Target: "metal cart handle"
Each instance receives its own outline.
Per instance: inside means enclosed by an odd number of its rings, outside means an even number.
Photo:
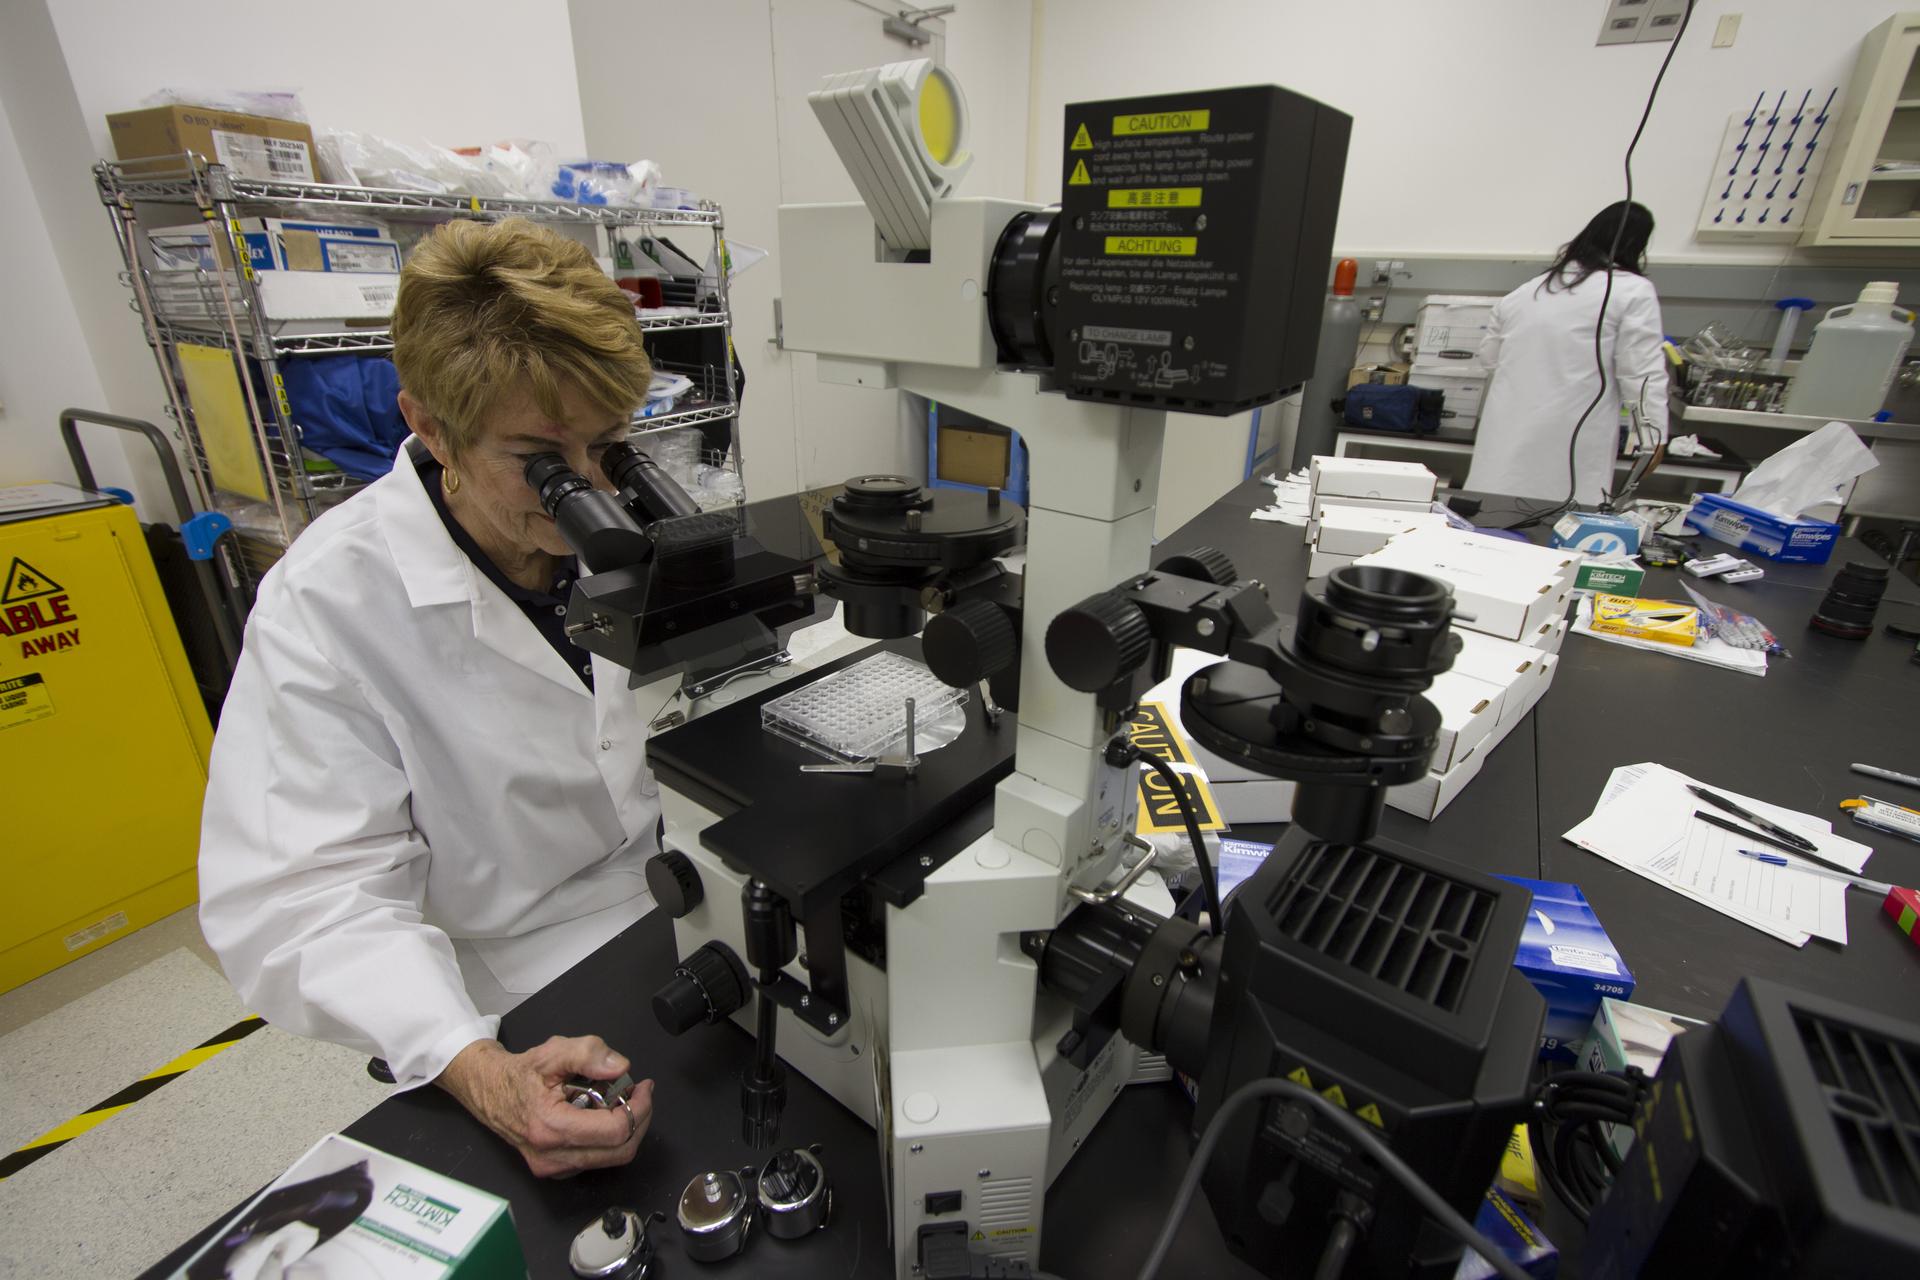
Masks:
[[[148,421],[90,410],[69,408],[59,414],[59,429],[80,485],[94,491],[100,488],[79,438],[78,426],[81,422],[105,426],[144,436],[156,451],[183,530],[187,531],[197,515],[177,460],[164,432]],[[233,613],[208,557],[194,555],[194,564],[229,674],[237,662],[239,647]]]

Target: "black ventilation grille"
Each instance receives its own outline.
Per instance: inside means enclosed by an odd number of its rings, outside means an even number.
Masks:
[[[1795,1010],[1795,1022],[1813,1070],[1824,1089],[1827,1110],[1862,1194],[1871,1201],[1920,1216],[1920,1047]]]
[[[1318,953],[1345,964],[1394,989],[1450,1013],[1458,1012],[1497,900],[1493,894],[1369,849],[1322,844],[1311,847],[1269,898],[1268,911],[1286,936]]]

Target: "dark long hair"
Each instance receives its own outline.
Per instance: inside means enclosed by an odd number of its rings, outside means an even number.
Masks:
[[[1644,275],[1646,250],[1654,228],[1653,215],[1646,207],[1635,202],[1615,202],[1596,214],[1575,238],[1564,246],[1548,271],[1545,286],[1550,293],[1558,286],[1575,287],[1595,272],[1611,268]],[[1617,252],[1610,255],[1617,235],[1619,239]]]

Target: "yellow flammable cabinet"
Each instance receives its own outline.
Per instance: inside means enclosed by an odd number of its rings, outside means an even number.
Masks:
[[[197,897],[195,866],[211,729],[141,528],[131,507],[65,485],[0,487],[0,770],[6,798],[0,838],[0,991],[8,990],[194,902]]]

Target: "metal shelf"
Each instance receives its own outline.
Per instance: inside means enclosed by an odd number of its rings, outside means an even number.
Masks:
[[[131,201],[205,206],[208,200],[349,207],[372,213],[441,217],[463,214],[498,217],[523,216],[536,221],[576,223],[615,227],[649,225],[719,226],[722,214],[715,206],[692,209],[644,209],[580,204],[576,202],[491,197],[240,178],[216,165],[157,169],[134,163],[101,162],[96,168],[103,188],[108,184]]]
[[[258,337],[248,343],[249,353],[257,357],[350,354],[382,354],[390,352],[393,346],[390,329],[382,327],[340,332],[268,336],[271,351],[263,349]],[[188,342],[231,350],[232,338],[224,329],[211,322],[200,324],[155,316],[155,332],[166,342]],[[640,320],[642,332],[697,330],[728,327],[729,318],[722,314],[707,314],[697,317],[668,317]]]

